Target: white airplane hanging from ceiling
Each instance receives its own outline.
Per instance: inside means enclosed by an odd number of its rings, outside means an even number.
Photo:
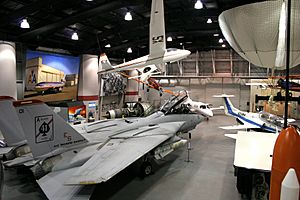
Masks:
[[[111,65],[105,53],[100,56],[99,65],[102,65],[102,71],[99,71],[98,74],[105,74],[105,73],[137,69],[141,75],[133,77],[134,78],[140,77],[142,81],[147,81],[152,75],[160,73],[165,71],[165,63],[175,62],[187,57],[191,53],[189,50],[179,49],[174,48],[166,49],[165,25],[164,18],[164,5],[163,0],[153,0],[152,3],[150,22],[149,29],[150,27],[149,36],[149,55],[148,55],[114,66]]]
[[[241,124],[239,125],[238,125],[219,127],[226,130],[232,130],[251,129],[257,131],[263,131],[268,132],[277,133],[282,130],[283,126],[283,118],[277,116],[266,112],[261,112],[257,113],[247,112],[242,111],[234,107],[229,98],[229,97],[233,97],[233,95],[229,95],[223,94],[221,95],[214,95],[214,97],[219,97],[223,98],[224,102],[224,104],[225,114],[236,118],[236,120]],[[288,119],[288,122],[292,122],[296,120],[293,119]]]

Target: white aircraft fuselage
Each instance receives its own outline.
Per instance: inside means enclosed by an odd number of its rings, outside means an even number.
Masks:
[[[164,63],[173,62],[175,62],[182,59],[187,57],[191,53],[189,50],[179,49],[169,49],[163,54],[165,55],[150,55],[152,56],[147,55],[130,61],[114,66],[113,66],[112,70],[115,70],[119,68],[123,70],[137,68],[141,68],[148,65],[156,65]]]
[[[209,105],[201,102],[196,102],[192,100],[189,98],[183,103],[190,105],[191,108],[189,108],[193,111],[206,117],[211,117],[213,116],[213,112],[212,111],[209,107]]]

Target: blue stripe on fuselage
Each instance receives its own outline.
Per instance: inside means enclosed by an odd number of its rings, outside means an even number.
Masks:
[[[258,126],[258,128],[261,128],[267,130],[267,131],[276,132],[276,130],[274,128],[268,127],[264,125],[262,126],[259,124],[255,122],[250,120],[250,119],[245,118],[245,117],[235,113],[235,111],[234,113],[229,103],[227,98],[225,96],[224,98],[225,102],[227,110],[228,110],[228,113],[235,117],[236,117],[242,120],[248,122],[246,123],[252,124],[256,126]]]

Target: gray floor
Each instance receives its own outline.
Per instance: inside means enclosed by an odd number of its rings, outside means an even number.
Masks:
[[[192,144],[191,159],[194,162],[184,162],[187,158],[187,152],[185,148],[180,149],[169,156],[163,161],[156,166],[157,170],[153,175],[142,179],[132,174],[128,169],[116,176],[106,183],[97,185],[91,199],[130,200],[134,199],[145,200],[167,199],[178,200],[235,200],[242,199],[235,188],[236,180],[233,174],[233,166],[234,140],[224,136],[225,131],[216,127],[218,126],[235,124],[235,120],[229,117],[222,115],[216,115],[208,121],[202,122],[196,129],[192,131]],[[16,170],[4,170],[5,183],[2,194],[2,199],[44,199],[45,197],[41,194],[39,189],[29,176],[29,174],[25,175],[21,173],[17,174]]]

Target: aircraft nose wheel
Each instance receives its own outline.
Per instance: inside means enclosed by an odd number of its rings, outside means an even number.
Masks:
[[[150,162],[145,162],[141,165],[140,172],[141,177],[145,177],[151,175],[153,171],[153,170],[152,166]]]

